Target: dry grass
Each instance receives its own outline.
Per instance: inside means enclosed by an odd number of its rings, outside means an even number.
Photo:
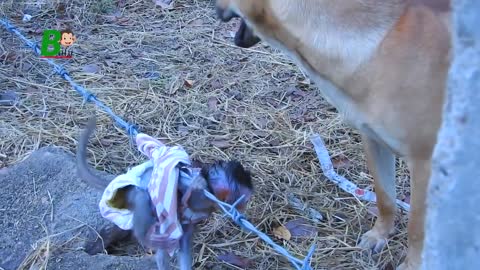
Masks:
[[[231,31],[235,31],[236,23],[220,24],[215,17],[211,1],[178,1],[176,10],[162,11],[150,1],[103,0],[45,1],[37,8],[27,2],[7,0],[0,4],[2,15],[6,15],[30,38],[40,41],[42,30],[48,28],[60,29],[69,26],[78,38],[73,50],[75,59],[62,61],[75,80],[89,89],[121,116],[139,126],[142,132],[184,146],[193,158],[207,161],[217,158],[237,158],[253,171],[257,193],[247,213],[249,220],[271,236],[272,224],[285,222],[303,215],[287,204],[287,192],[293,192],[309,205],[325,214],[325,219],[318,225],[319,235],[310,241],[296,242],[277,241],[298,257],[306,255],[313,240],[318,246],[313,258],[314,268],[343,269],[387,269],[398,264],[404,255],[406,239],[404,214],[399,214],[398,231],[381,254],[374,256],[364,254],[354,246],[361,235],[373,224],[374,217],[367,212],[367,205],[352,198],[327,181],[321,171],[308,137],[313,131],[321,134],[332,157],[347,157],[352,165],[338,171],[363,188],[371,188],[372,180],[366,168],[360,139],[357,133],[344,125],[334,109],[324,101],[314,88],[305,83],[305,77],[285,56],[262,44],[252,49],[240,49],[232,45]],[[0,168],[20,161],[40,147],[55,144],[73,153],[79,132],[94,107],[90,104],[84,105],[79,95],[44,62],[23,46],[17,38],[3,30],[0,34],[0,89],[15,91],[21,99],[17,106],[0,106]],[[196,258],[198,269],[207,269],[218,262],[216,255],[231,252],[254,259],[256,269],[290,269],[288,262],[255,236],[245,233],[229,220],[217,215],[201,227],[194,247],[200,254]],[[110,118],[102,112],[96,111],[99,116],[96,137],[89,146],[91,162],[99,169],[118,174],[143,159],[132,145],[124,131],[114,126]],[[408,193],[407,172],[403,162],[398,162],[399,197]],[[92,63],[99,67],[95,74],[84,72],[83,68]],[[33,15],[32,21],[25,23],[21,21],[23,9]],[[186,80],[193,81],[191,88]]]

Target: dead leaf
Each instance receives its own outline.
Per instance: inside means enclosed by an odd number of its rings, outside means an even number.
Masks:
[[[177,128],[177,132],[180,134],[178,135],[185,136],[189,134],[189,130],[187,126],[181,125],[180,124]]]
[[[286,96],[290,96],[303,97],[307,96],[307,92],[304,91],[296,88],[297,87],[289,87],[286,92]]]
[[[270,97],[266,97],[265,99],[264,97],[265,102],[271,106],[275,108],[277,108],[279,104],[278,100],[275,99]]]
[[[126,17],[120,17],[115,20],[118,25],[123,26],[127,26],[131,25],[130,19]]]
[[[144,74],[144,78],[151,79],[155,80],[156,79],[160,78],[160,73],[155,71],[149,71]]]
[[[230,92],[229,90],[229,95],[236,100],[240,100],[239,101],[243,100],[244,96],[240,91],[235,90],[231,90]]]
[[[193,86],[194,82],[193,80],[185,79],[184,81],[184,85],[188,88],[194,87]]]
[[[317,233],[318,232],[315,226],[309,225],[307,220],[302,218],[300,218],[288,222],[284,225],[288,230],[290,233],[292,237],[314,237]]]
[[[116,66],[116,62],[109,60],[105,60],[104,62],[106,66],[111,67],[112,67]]]
[[[98,73],[100,71],[100,67],[98,65],[94,64],[89,64],[84,66],[83,66],[82,70],[84,71],[82,72],[91,73]]]
[[[65,3],[58,3],[57,7],[56,8],[56,13],[61,14],[63,15],[66,11],[67,8]]]
[[[14,52],[7,52],[1,55],[0,56],[0,61],[3,62],[5,61],[11,63],[9,62],[13,62],[17,57],[17,54]]]
[[[266,131],[260,130],[255,130],[251,132],[258,137],[262,138],[267,137],[271,134],[270,133]]]
[[[210,142],[212,145],[221,149],[227,148],[231,145],[230,144],[228,140],[214,140]]]
[[[269,122],[270,122],[268,118],[266,117],[258,117],[255,122],[256,122],[257,125],[262,129],[267,129]]]
[[[163,9],[173,9],[174,3],[176,1],[172,0],[155,0],[154,3],[159,6]]]
[[[241,257],[232,253],[227,253],[225,254],[219,255],[217,258],[220,260],[244,269],[249,268],[253,262],[251,259],[243,257]]]
[[[277,138],[273,138],[273,139],[269,141],[269,145],[273,147],[279,146],[283,143],[282,142],[281,140]]]
[[[113,141],[108,139],[100,139],[100,144],[105,147],[111,146],[113,143]]]
[[[132,49],[130,53],[132,57],[136,59],[137,58],[143,57],[144,52],[142,50],[138,49]]]
[[[226,116],[226,115],[219,111],[216,112],[212,115],[215,120],[220,122],[225,120]]]
[[[351,166],[351,162],[347,157],[343,156],[338,156],[333,158],[332,157],[332,162],[333,166],[335,169],[339,169],[343,168],[343,169],[347,168]]]
[[[20,98],[18,94],[16,92],[9,90],[5,91],[0,92],[0,105],[5,106],[12,106],[16,105]]]
[[[236,106],[235,111],[240,114],[245,113],[247,112],[247,108],[244,106],[241,105],[237,107]]]
[[[204,21],[200,18],[198,19],[193,20],[187,24],[190,24],[188,25],[195,26],[200,26],[204,25]]]
[[[22,65],[22,70],[26,72],[30,70],[32,68],[32,64],[31,64],[27,62],[23,62]]]
[[[210,110],[217,110],[217,98],[213,97],[210,97],[208,100],[208,106]]]
[[[223,85],[220,80],[216,79],[212,81],[211,81],[210,85],[213,90],[215,90],[219,89],[223,87]]]
[[[274,236],[280,239],[287,240],[288,242],[291,238],[291,234],[290,232],[285,226],[281,225],[279,226],[274,228],[273,231]]]
[[[308,114],[304,114],[303,117],[304,121],[307,122],[311,122],[316,120],[318,118],[312,113],[306,113]]]

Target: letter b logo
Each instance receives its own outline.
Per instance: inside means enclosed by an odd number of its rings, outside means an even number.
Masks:
[[[41,50],[41,56],[56,56],[60,53],[61,49],[60,44],[61,35],[60,31],[56,30],[45,30],[43,33],[42,43]]]

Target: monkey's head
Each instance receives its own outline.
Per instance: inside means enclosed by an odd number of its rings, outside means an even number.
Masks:
[[[250,172],[243,167],[239,161],[216,161],[215,163],[202,168],[201,174],[206,180],[209,190],[220,200],[227,203],[232,204],[236,201],[243,195],[245,195],[244,199],[236,206],[239,211],[243,211],[254,192],[252,180]]]
[[[76,38],[71,30],[67,29],[63,31],[62,30],[61,35],[60,44],[66,47],[73,45],[73,44],[76,40]]]

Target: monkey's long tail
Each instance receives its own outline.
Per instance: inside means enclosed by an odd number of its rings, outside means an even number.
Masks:
[[[90,185],[96,188],[101,190],[105,189],[108,185],[109,181],[100,177],[96,175],[91,172],[87,163],[86,157],[87,145],[90,137],[95,129],[96,125],[96,117],[94,114],[88,121],[85,129],[81,135],[80,135],[77,147],[76,156],[77,169],[77,173],[80,178],[85,181]]]

